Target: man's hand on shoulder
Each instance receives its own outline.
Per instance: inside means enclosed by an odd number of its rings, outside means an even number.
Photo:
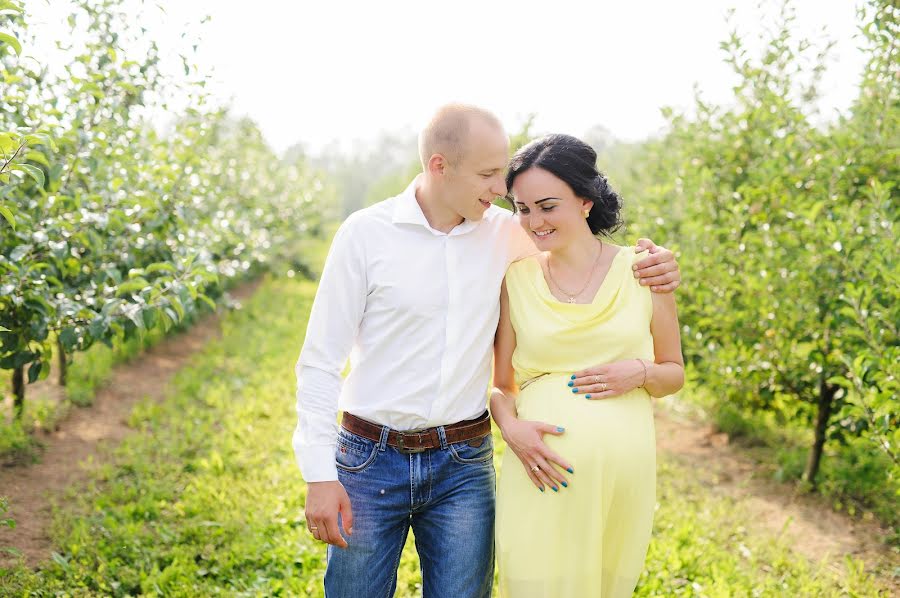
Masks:
[[[661,246],[658,246],[649,239],[642,238],[638,240],[635,250],[636,253],[647,250],[650,255],[633,265],[634,276],[640,279],[640,285],[650,286],[651,291],[661,293],[669,293],[674,291],[681,283],[680,271],[673,252]]]

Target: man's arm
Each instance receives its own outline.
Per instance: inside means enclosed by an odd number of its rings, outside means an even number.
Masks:
[[[308,487],[306,506],[307,525],[315,538],[343,548],[347,545],[338,528],[337,518],[340,512],[347,533],[352,529],[352,514],[348,495],[338,480],[334,457],[337,429],[338,398],[341,386],[341,374],[357,334],[365,307],[367,292],[366,262],[363,242],[352,215],[339,229],[335,236],[320,280],[308,323],[305,341],[295,369],[297,376],[296,404],[298,419],[292,442],[298,464]]]
[[[680,271],[673,252],[655,244],[649,239],[642,238],[638,240],[634,253],[639,253],[644,250],[649,250],[650,255],[639,262],[633,265],[634,277],[640,279],[640,285],[649,286],[652,292],[665,293],[673,292],[681,283]]]

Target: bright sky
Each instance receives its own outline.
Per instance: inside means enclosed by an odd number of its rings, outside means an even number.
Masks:
[[[760,12],[757,0],[595,0],[591,1],[467,0],[440,3],[423,1],[269,0],[156,0],[166,10],[165,27],[148,21],[146,25],[162,46],[175,45],[185,26],[208,14],[213,18],[203,27],[198,64],[215,71],[215,94],[231,99],[236,112],[255,119],[276,151],[300,141],[313,151],[336,139],[345,148],[357,140],[371,140],[382,130],[416,129],[437,105],[453,100],[472,102],[493,110],[514,131],[528,113],[537,113],[537,132],[566,132],[579,135],[599,123],[621,139],[638,139],[653,133],[663,125],[660,106],[690,107],[695,83],[712,101],[727,102],[733,81],[718,44],[729,34],[724,11],[730,6],[737,9],[735,23],[753,45],[764,23],[771,23],[780,3],[768,0]],[[864,58],[857,49],[855,0],[795,0],[797,31],[820,41],[822,26],[836,43],[823,87],[822,114],[827,116],[846,108],[854,97]],[[50,32],[61,31],[60,0],[31,2],[32,22]]]

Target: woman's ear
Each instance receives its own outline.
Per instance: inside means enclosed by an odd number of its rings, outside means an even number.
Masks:
[[[593,206],[593,201],[587,200],[582,200],[582,212],[585,218],[588,218],[589,213]]]

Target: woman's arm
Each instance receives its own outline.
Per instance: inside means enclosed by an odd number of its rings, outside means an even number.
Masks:
[[[490,401],[490,411],[501,432],[507,424],[518,418],[515,405],[518,389],[514,379],[514,370],[512,364],[512,356],[516,346],[515,332],[512,326],[509,314],[509,300],[505,280],[501,287],[500,310],[500,317],[494,343],[494,363],[493,386]]]
[[[684,364],[681,347],[679,325],[677,315],[675,295],[671,293],[664,294],[652,293],[653,312],[650,327],[653,338],[655,362],[650,364],[643,360],[647,368],[646,379],[642,385],[652,397],[659,397],[669,395],[681,389],[684,383]]]
[[[548,433],[558,435],[564,434],[564,429],[542,422],[519,420],[515,404],[518,389],[515,382],[512,356],[516,346],[515,332],[512,326],[509,313],[509,298],[504,280],[501,289],[501,301],[500,318],[494,344],[494,384],[490,399],[490,410],[495,422],[500,429],[504,440],[520,460],[532,482],[543,492],[545,484],[558,491],[560,485],[567,487],[567,479],[552,464],[556,464],[562,469],[574,474],[572,467],[558,455],[547,447],[543,440],[543,434]]]

